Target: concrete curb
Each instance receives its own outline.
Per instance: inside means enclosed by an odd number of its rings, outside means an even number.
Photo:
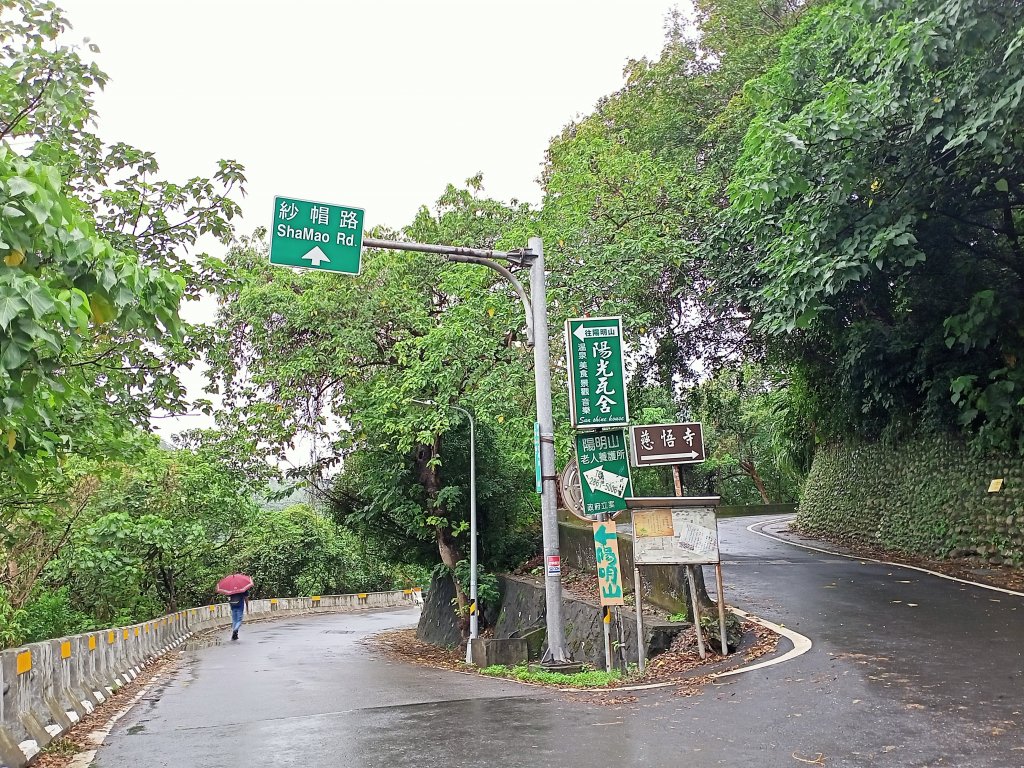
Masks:
[[[115,690],[137,678],[143,668],[202,631],[230,625],[230,608],[227,602],[184,610],[142,623],[40,642],[0,652],[0,764],[5,768],[24,768],[48,745],[111,696]],[[249,614],[255,618],[417,605],[418,589],[400,591],[254,600],[249,602]]]
[[[793,646],[789,651],[762,661],[757,661],[747,665],[720,672],[710,673],[709,677],[712,681],[721,678],[736,675],[786,662],[804,654],[812,648],[812,641],[804,635],[740,609],[727,605],[727,610],[743,619],[763,626],[776,634],[789,640]],[[615,687],[596,687],[584,688],[560,687],[503,677],[492,677],[491,679],[502,680],[556,691],[560,693],[603,693],[632,692],[654,690],[677,686],[687,682],[692,678],[683,678],[661,682]],[[480,672],[464,672],[457,670],[461,673],[480,676]]]

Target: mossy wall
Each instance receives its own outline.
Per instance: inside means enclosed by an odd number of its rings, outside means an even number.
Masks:
[[[939,557],[979,555],[989,563],[1019,566],[1024,562],[1024,457],[1008,455],[978,455],[953,438],[924,438],[892,446],[878,443],[836,444],[821,448],[817,453],[800,502],[797,523],[801,530],[854,542],[878,545],[890,550]],[[988,492],[991,480],[1003,478],[1002,491]]]

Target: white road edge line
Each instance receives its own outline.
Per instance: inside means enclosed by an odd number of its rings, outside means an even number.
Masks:
[[[787,638],[795,647],[781,656],[748,666],[716,674],[711,677],[716,679],[753,671],[789,661],[802,655],[812,648],[812,641],[805,636],[792,630],[731,606],[727,606],[730,611],[744,619],[768,628],[774,632]]]
[[[795,647],[781,656],[747,666],[710,675],[713,680],[756,670],[789,661],[804,654],[812,648],[812,640],[792,630],[732,606],[726,605],[728,610],[744,619],[765,627],[789,640]],[[557,688],[558,692],[584,693],[624,692],[648,690],[676,686],[687,681],[685,679],[640,685],[617,687],[587,688]]]
[[[984,589],[1024,598],[1024,592],[1017,591],[972,581],[912,565],[892,562],[873,558],[851,555],[793,542],[781,537],[772,535],[761,530],[753,530],[758,526],[764,526],[774,523],[795,519],[791,516],[786,516],[746,526],[748,531],[779,542],[807,550],[864,562],[868,562],[917,571],[936,577]]]
[[[163,672],[157,672],[125,706],[114,714],[110,718],[101,728],[91,731],[86,737],[89,742],[96,745],[95,749],[90,749],[75,755],[69,763],[67,768],[87,768],[92,764],[96,757],[98,749],[104,742],[118,720],[127,715],[161,678]]]

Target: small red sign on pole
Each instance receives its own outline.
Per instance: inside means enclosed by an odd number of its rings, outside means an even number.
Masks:
[[[560,556],[547,556],[547,576],[561,575]]]

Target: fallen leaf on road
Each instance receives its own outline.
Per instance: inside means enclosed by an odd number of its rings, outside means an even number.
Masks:
[[[814,759],[810,759],[799,756],[795,751],[791,756],[797,761],[808,764],[821,765],[825,765],[825,760],[827,759],[822,753],[818,753]]]

